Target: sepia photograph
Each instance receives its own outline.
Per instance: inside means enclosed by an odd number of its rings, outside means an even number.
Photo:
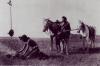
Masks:
[[[100,19],[100,0],[0,0],[0,66],[100,66]]]

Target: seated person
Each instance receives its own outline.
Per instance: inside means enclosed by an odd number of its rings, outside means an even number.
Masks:
[[[28,58],[32,57],[41,59],[45,59],[48,58],[48,55],[44,54],[45,53],[40,52],[39,48],[36,42],[30,38],[28,37],[26,36],[28,35],[23,35],[20,37],[18,38],[23,41],[25,44],[23,48],[23,49],[18,52],[17,52],[16,56],[19,55],[21,55],[22,51],[23,52],[25,53],[22,55],[24,58]]]

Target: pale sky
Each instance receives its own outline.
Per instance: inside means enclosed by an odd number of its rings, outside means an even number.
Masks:
[[[99,8],[100,4],[100,0],[12,0],[12,4],[13,4],[12,8],[13,24],[13,28],[15,31],[15,35],[13,36],[19,36],[23,34],[26,34],[32,37],[47,37],[48,35],[49,34],[45,33],[42,32],[43,28],[43,19],[48,18],[49,18],[53,21],[55,21],[57,19],[61,20],[62,15],[67,17],[69,22],[70,22],[72,29],[77,28],[78,23],[79,25],[79,20],[81,20],[85,22],[86,24],[95,26],[97,31],[97,34],[100,35],[100,6]],[[7,34],[10,28],[10,26],[9,5],[6,3],[10,0],[0,0],[0,36],[8,36],[8,34]]]

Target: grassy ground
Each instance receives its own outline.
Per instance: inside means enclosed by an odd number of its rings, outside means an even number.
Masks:
[[[82,46],[82,42],[80,41],[74,41],[70,40],[70,48],[71,54],[69,56],[65,55],[64,56],[56,53],[56,51],[51,52],[50,49],[50,40],[48,39],[42,39],[44,38],[40,39],[34,39],[38,44],[39,47],[41,51],[45,53],[50,56],[50,58],[45,60],[41,60],[30,58],[32,59],[21,60],[23,59],[10,59],[5,56],[5,54],[10,53],[12,53],[19,50],[23,45],[23,43],[17,38],[12,39],[10,38],[0,38],[0,65],[24,65],[29,66],[27,65],[38,66],[99,66],[100,64],[100,55],[99,42],[96,42],[96,48],[92,49],[91,48],[92,52],[90,53],[85,53],[80,49]]]

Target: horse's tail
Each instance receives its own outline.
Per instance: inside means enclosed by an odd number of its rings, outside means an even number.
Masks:
[[[94,42],[95,42],[96,32],[96,31],[95,27],[91,26],[89,26],[89,38]]]
[[[96,29],[97,28],[93,27],[94,35],[94,40],[95,42],[96,34]]]

